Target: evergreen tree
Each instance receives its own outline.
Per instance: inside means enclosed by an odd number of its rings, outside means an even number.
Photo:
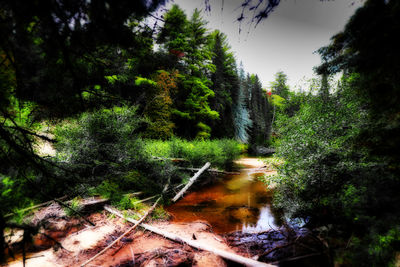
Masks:
[[[163,45],[167,52],[177,55],[177,56],[182,55],[187,52],[188,46],[188,22],[186,14],[184,12],[178,5],[174,4],[170,10],[164,14],[164,24],[160,31],[158,35],[157,42]]]
[[[269,139],[270,135],[271,121],[269,107],[267,98],[266,94],[263,90],[261,84],[257,75],[247,75],[247,82],[249,89],[249,93],[248,104],[250,112],[250,118],[252,122],[252,125],[250,133],[250,144],[255,146],[258,145],[264,145]]]
[[[239,80],[236,69],[236,62],[228,44],[226,35],[217,30],[212,33],[210,49],[213,52],[212,61],[215,67],[215,72],[211,75],[211,80],[213,83],[212,89],[216,96],[210,100],[210,106],[220,114],[219,120],[211,121],[210,123],[213,130],[213,136],[218,138],[225,137],[233,137],[235,132],[234,123],[233,107],[238,105],[239,90],[240,90]]]
[[[284,72],[280,71],[275,74],[275,81],[271,83],[271,89],[272,93],[278,95],[283,98],[286,99],[289,97],[289,86],[285,83],[287,83],[287,76]]]
[[[200,16],[200,11],[195,9],[189,21],[186,16],[178,6],[174,5],[172,9],[165,14],[166,22],[160,32],[159,41],[164,43],[164,47],[171,49],[178,49],[183,53],[181,71],[182,77],[182,81],[177,93],[173,96],[174,102],[173,114],[175,115],[175,121],[177,133],[182,136],[192,138],[196,137],[201,138],[209,138],[211,135],[211,128],[207,125],[207,121],[219,118],[219,113],[211,109],[209,103],[209,98],[214,97],[214,93],[210,88],[212,83],[209,78],[210,74],[214,71],[214,66],[211,62],[211,54],[207,47],[209,40],[206,25],[206,21]]]
[[[245,88],[245,73],[242,64],[241,65],[238,72],[239,83],[238,98],[236,105],[234,105],[234,117],[235,137],[239,140],[247,144],[249,140],[249,133],[252,123],[248,109],[247,102],[248,96],[247,91]]]

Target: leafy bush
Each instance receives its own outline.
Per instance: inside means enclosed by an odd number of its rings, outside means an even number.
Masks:
[[[150,155],[144,150],[143,141],[139,135],[139,128],[145,121],[136,115],[136,108],[124,106],[108,109],[104,108],[90,113],[84,113],[76,119],[67,122],[57,127],[56,132],[57,142],[57,158],[65,162],[66,167],[78,172],[81,178],[79,182],[74,180],[76,186],[92,188],[91,192],[100,194],[111,199],[115,203],[121,200],[124,192],[143,191],[149,194],[155,194],[161,192],[163,187],[170,179],[172,183],[183,178],[170,163],[153,160]]]
[[[279,167],[279,178],[275,180],[278,183],[275,206],[284,210],[289,216],[302,218],[308,222],[308,226],[315,227],[333,225],[332,238],[342,237],[347,244],[349,250],[342,252],[336,250],[338,258],[344,256],[353,263],[380,266],[387,264],[394,256],[395,251],[399,249],[400,241],[398,234],[399,216],[397,205],[400,201],[398,193],[399,185],[395,166],[386,158],[379,155],[371,155],[365,147],[365,141],[362,136],[363,129],[371,127],[364,103],[354,98],[351,92],[351,88],[357,79],[357,74],[345,78],[336,92],[327,99],[320,96],[314,96],[307,104],[303,105],[296,116],[284,120],[280,125],[282,133],[281,143],[278,149],[278,156],[285,158],[285,163]]]

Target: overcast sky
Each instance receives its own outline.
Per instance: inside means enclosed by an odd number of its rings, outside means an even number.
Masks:
[[[213,29],[219,29],[227,35],[230,44],[238,62],[242,61],[246,72],[257,74],[265,87],[269,87],[270,82],[274,80],[274,74],[280,70],[286,73],[289,78],[288,84],[293,88],[303,80],[313,76],[313,67],[320,63],[320,58],[318,54],[314,53],[317,49],[328,44],[331,37],[342,30],[348,20],[358,7],[362,4],[362,0],[344,0],[326,1],[314,0],[281,0],[280,4],[272,14],[255,28],[246,22],[241,25],[242,30],[239,35],[239,24],[236,20],[240,15],[240,6],[243,0],[210,0],[211,12],[203,12],[204,18],[209,21],[208,28]],[[174,2],[184,9],[189,18],[195,7],[205,10],[205,0],[174,0]],[[167,7],[171,6],[170,2]]]

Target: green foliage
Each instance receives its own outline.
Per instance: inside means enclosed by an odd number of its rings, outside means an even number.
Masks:
[[[198,167],[203,166],[206,161],[210,162],[212,166],[224,169],[230,168],[233,160],[239,157],[241,152],[241,148],[239,143],[233,140],[228,139],[214,140],[200,140],[188,141],[175,138],[170,141],[148,140],[145,143],[145,150],[155,156],[173,158],[184,158],[189,160],[191,166]]]
[[[276,81],[272,82],[270,86],[274,95],[277,95],[284,99],[287,99],[289,95],[289,88],[287,84],[286,85],[287,81],[288,78],[286,74],[281,71],[280,71],[275,74],[275,80]]]
[[[55,132],[57,139],[56,147],[58,151],[58,157],[72,163],[83,163],[100,165],[109,162],[124,162],[129,161],[134,149],[140,151],[140,143],[135,135],[137,129],[143,121],[136,116],[136,108],[132,107],[115,107],[111,109],[103,109],[90,113],[83,113],[77,120],[73,120],[69,123],[62,124],[57,127]]]
[[[172,103],[171,95],[176,91],[177,87],[177,82],[179,75],[179,71],[174,71],[170,73],[165,71],[158,71],[156,82],[157,89],[150,101],[149,100],[145,108],[145,115],[150,119],[150,124],[146,131],[146,137],[150,138],[154,138],[167,139],[173,136],[173,132],[174,124],[171,117],[172,113]]]
[[[151,215],[152,218],[158,220],[165,220],[169,219],[170,215],[169,214],[164,208],[163,206],[159,206],[155,208]]]
[[[167,49],[170,50],[182,51],[186,51],[188,45],[187,42],[187,23],[188,23],[186,15],[182,9],[177,5],[175,4],[164,16],[165,23],[158,36],[158,42],[164,43]]]
[[[64,207],[64,210],[67,216],[75,216],[77,215],[75,211],[79,212],[82,208],[82,206],[80,204],[81,199],[77,197],[74,197],[68,205],[72,208],[71,209],[66,207]]]
[[[152,86],[157,86],[157,82],[153,81],[153,80],[141,77],[136,77],[135,84],[137,86],[149,85]]]
[[[247,106],[249,109],[250,119],[252,122],[251,126],[249,130],[249,136],[250,152],[255,152],[254,148],[258,145],[266,145],[270,139],[271,123],[271,119],[272,115],[270,111],[270,105],[266,95],[262,88],[261,83],[257,75],[247,75],[245,83],[245,90],[247,93]]]
[[[5,176],[0,173],[0,204],[2,208],[0,211],[0,216],[3,216],[11,212],[15,214],[14,219],[21,222],[22,215],[19,211],[19,209],[28,206],[32,205],[32,199],[29,191],[29,187],[24,180],[17,178],[19,177]]]
[[[175,168],[167,162],[154,161],[144,148],[142,139],[138,135],[138,128],[144,121],[136,115],[136,108],[124,106],[98,110],[91,113],[85,113],[76,119],[59,126],[56,131],[57,142],[57,157],[65,161],[65,166],[79,172],[82,181],[69,181],[76,186],[87,186],[94,187],[91,192],[100,194],[116,203],[121,199],[124,192],[143,191],[152,194],[159,193],[168,180],[181,179]]]
[[[211,78],[212,84],[211,88],[216,95],[210,99],[210,107],[214,110],[219,113],[219,118],[215,120],[210,121],[211,128],[213,129],[212,133],[213,137],[220,138],[233,138],[235,133],[234,122],[234,115],[233,110],[238,103],[239,92],[240,88],[238,75],[236,71],[236,64],[234,56],[230,49],[227,40],[227,36],[218,30],[212,32],[210,36],[209,48],[212,53],[212,62],[216,69],[212,73]]]
[[[279,109],[283,108],[285,104],[286,100],[282,97],[278,95],[272,95],[271,98],[271,104],[275,106]]]
[[[128,194],[125,194],[116,205],[119,209],[124,210],[129,209],[133,209],[137,211],[142,209],[145,207],[143,203],[140,202],[140,199],[133,197]]]
[[[282,201],[286,202],[285,207],[296,216],[310,213],[315,214],[317,210],[323,210],[327,207],[316,200],[320,200],[324,194],[332,194],[331,212],[335,212],[337,204],[335,199],[347,178],[342,172],[354,164],[352,155],[344,149],[348,146],[349,140],[359,132],[365,112],[354,102],[350,109],[348,103],[349,99],[342,95],[347,92],[342,92],[325,104],[318,95],[301,107],[297,115],[282,122],[281,127],[282,136],[279,150],[279,156],[285,159],[285,163],[281,168],[281,192],[285,192]],[[285,200],[290,201],[297,201],[302,204],[291,207]],[[325,213],[320,215],[328,219]],[[286,198],[287,193],[292,198]]]
[[[398,216],[394,204],[399,200],[396,191],[398,181],[392,172],[394,166],[384,158],[370,156],[368,150],[358,145],[359,139],[366,127],[371,127],[368,113],[362,100],[353,98],[353,89],[360,77],[359,75],[351,75],[343,78],[336,92],[328,97],[322,94],[311,97],[301,107],[295,116],[280,121],[281,141],[278,150],[279,156],[285,159],[285,163],[279,168],[279,178],[275,180],[278,184],[275,205],[293,217],[301,217],[309,221],[309,226],[333,225],[336,231],[340,230],[348,235],[353,234],[355,238],[351,246],[351,253],[337,254],[358,263],[365,262],[372,262],[375,266],[390,261],[399,244],[394,233],[395,238],[388,238],[390,245],[386,245],[381,237],[388,235],[392,228],[398,224]]]

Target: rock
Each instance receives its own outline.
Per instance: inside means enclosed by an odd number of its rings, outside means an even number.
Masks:
[[[253,153],[255,153],[257,155],[265,156],[274,154],[275,153],[275,149],[273,148],[269,148],[261,146],[256,146],[251,149]]]

